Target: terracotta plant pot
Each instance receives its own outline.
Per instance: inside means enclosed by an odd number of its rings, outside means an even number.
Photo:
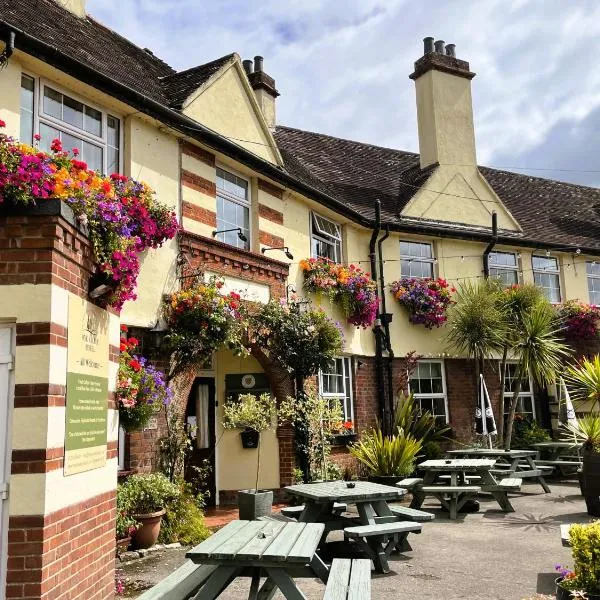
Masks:
[[[126,552],[131,542],[131,536],[127,536],[129,537],[121,538],[116,540],[116,555],[118,556],[123,553]]]
[[[142,514],[136,514],[132,517],[141,524],[133,536],[133,540],[137,549],[145,549],[154,545],[159,537],[162,517],[167,510],[163,509],[154,513]]]

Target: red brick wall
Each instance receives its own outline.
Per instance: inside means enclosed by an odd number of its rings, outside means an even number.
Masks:
[[[8,569],[6,597],[24,600],[49,600],[69,598],[76,600],[102,600],[114,597],[115,517],[116,513],[115,492],[109,492],[45,516],[13,516],[9,522]]]

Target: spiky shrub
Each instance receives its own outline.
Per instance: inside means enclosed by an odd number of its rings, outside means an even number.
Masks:
[[[429,411],[422,411],[416,401],[412,392],[407,395],[402,392],[400,392],[394,418],[394,429],[401,431],[406,435],[411,435],[416,439],[420,441],[424,446],[429,443],[435,443],[447,439],[446,434],[450,432],[450,427],[446,426],[440,426],[433,414]]]
[[[564,426],[569,435],[565,438],[570,441],[574,438],[579,442],[583,444],[584,451],[590,453],[600,453],[600,415],[592,414],[578,419],[576,423],[570,423]]]
[[[402,476],[410,474],[414,470],[416,454],[420,451],[422,444],[411,435],[399,434],[385,437],[380,429],[374,429],[362,435],[361,440],[351,445],[349,451],[361,464],[365,466],[371,475],[378,476]]]
[[[585,358],[576,365],[568,368],[564,378],[572,389],[573,399],[581,401],[589,401],[592,405],[592,409],[596,407],[600,401],[600,356],[596,355],[591,359]]]

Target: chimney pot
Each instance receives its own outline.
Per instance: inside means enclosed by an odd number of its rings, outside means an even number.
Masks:
[[[263,71],[263,57],[261,56],[255,56],[254,59],[254,71],[258,73]]]
[[[248,75],[252,74],[253,70],[253,64],[252,60],[248,59],[242,61],[243,67],[247,75]]]
[[[434,38],[432,37],[426,37],[423,39],[424,47],[424,55],[429,54],[434,52]]]
[[[445,42],[442,40],[438,40],[436,41],[435,42],[435,52],[443,55],[445,52]]]
[[[447,45],[446,46],[446,55],[447,55],[454,58],[455,56],[456,58],[456,54],[455,50],[456,46],[455,44],[449,44]]]

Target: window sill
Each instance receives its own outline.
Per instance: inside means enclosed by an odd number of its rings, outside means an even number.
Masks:
[[[357,437],[356,432],[351,434],[341,434],[333,436],[332,435],[331,446],[343,447],[347,446],[352,442],[356,441]]]

